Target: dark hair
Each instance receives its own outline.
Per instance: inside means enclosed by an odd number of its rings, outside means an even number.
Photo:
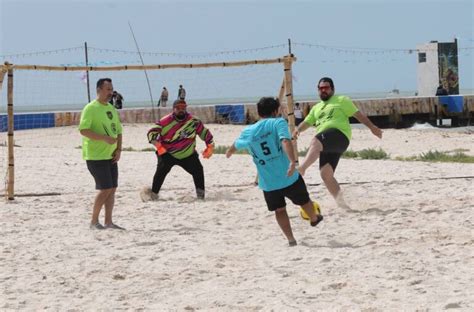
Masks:
[[[179,99],[175,100],[173,104],[173,109],[176,105],[180,104],[184,104],[187,105],[186,101],[182,99]]]
[[[109,78],[102,78],[98,80],[96,86],[97,89],[102,87],[105,82],[113,83],[111,82],[113,81]]]
[[[334,84],[332,79],[328,77],[324,77],[320,79],[318,83],[318,88],[321,82],[325,82],[329,83],[332,90],[334,90]]]
[[[258,114],[261,117],[271,117],[274,112],[277,111],[280,106],[280,104],[279,100],[272,97],[262,97],[257,104],[257,108]]]

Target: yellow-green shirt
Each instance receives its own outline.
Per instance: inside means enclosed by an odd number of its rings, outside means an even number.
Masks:
[[[319,133],[329,129],[337,129],[343,133],[350,141],[351,137],[351,129],[349,121],[349,117],[352,116],[359,110],[347,96],[341,96],[333,95],[329,100],[318,102],[311,110],[303,122],[316,127],[316,132]]]
[[[94,100],[85,106],[81,114],[79,130],[89,129],[96,133],[109,136],[115,138],[117,138],[119,134],[122,134],[122,127],[118,112],[111,104],[107,103],[107,105],[101,104],[98,100]],[[82,141],[82,151],[83,159],[88,160],[107,160],[112,159],[112,155],[117,147],[117,144],[107,144],[105,141],[93,140],[83,136]]]

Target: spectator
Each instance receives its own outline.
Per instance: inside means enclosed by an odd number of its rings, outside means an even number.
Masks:
[[[435,95],[438,96],[442,96],[449,95],[447,90],[444,88],[442,84],[440,84],[437,89]]]
[[[113,91],[113,93],[110,101],[108,102],[111,104],[117,109],[122,109],[123,101],[123,96],[119,93],[117,91]]]
[[[181,100],[185,100],[186,94],[186,92],[182,85],[179,86],[178,95],[178,99]]]
[[[299,102],[295,103],[294,111],[295,121],[295,125],[298,126],[304,119],[302,110],[299,103],[297,103]]]
[[[167,88],[165,87],[163,87],[160,98],[160,102],[158,106],[165,107],[166,107],[168,99],[169,94]]]

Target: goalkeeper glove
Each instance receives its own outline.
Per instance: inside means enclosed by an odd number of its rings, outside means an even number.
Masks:
[[[212,144],[207,144],[207,145],[206,149],[202,152],[203,158],[207,159],[211,157],[213,154],[214,145]]]
[[[167,151],[165,147],[158,141],[155,141],[154,145],[157,152],[159,156],[160,156],[166,153]]]

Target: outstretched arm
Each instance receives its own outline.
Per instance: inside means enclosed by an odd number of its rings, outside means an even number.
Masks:
[[[162,128],[162,126],[161,125],[157,123],[155,126],[148,131],[147,136],[149,143],[153,144],[154,142],[159,140],[161,134]]]
[[[297,139],[300,133],[304,131],[310,127],[311,125],[303,121],[304,122],[301,122],[297,128],[295,128],[292,134],[292,137],[295,139]]]
[[[207,145],[214,144],[213,137],[213,136],[209,130],[209,129],[205,127],[203,123],[200,121],[198,121],[196,128],[196,132],[199,136],[206,144]]]
[[[382,130],[373,124],[367,116],[359,111],[358,111],[352,116],[354,117],[360,122],[370,129],[372,133],[376,136],[380,138],[382,138]]]
[[[229,147],[229,148],[226,152],[226,157],[229,158],[234,154],[237,150],[234,144],[233,143],[231,147]]]

